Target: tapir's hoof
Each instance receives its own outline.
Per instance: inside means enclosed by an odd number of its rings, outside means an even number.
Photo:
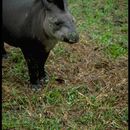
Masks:
[[[40,79],[40,83],[43,84],[47,84],[49,81],[49,77],[47,72],[45,72],[45,76]]]
[[[40,84],[32,84],[31,86],[33,91],[40,91],[42,87],[42,85]]]

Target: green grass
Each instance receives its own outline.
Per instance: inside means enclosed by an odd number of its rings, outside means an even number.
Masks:
[[[113,108],[116,98],[113,97],[113,101],[111,101],[111,97],[102,98],[100,101],[94,92],[93,96],[88,93],[81,94],[80,89],[81,86],[76,87],[72,86],[74,87],[63,89],[59,89],[53,88],[49,91],[48,92],[49,88],[46,88],[43,93],[43,91],[39,93],[32,92],[31,91],[29,95],[25,94],[21,94],[24,92],[16,91],[12,93],[12,97],[8,103],[3,103],[2,108],[3,106],[3,117],[2,123],[3,125],[3,129],[14,129],[12,128],[18,129],[47,130],[59,130],[64,128],[66,129],[75,130],[79,129],[88,128],[91,130],[101,130],[109,129],[114,130],[118,129],[120,130],[124,130],[123,122],[127,122],[128,118],[128,109],[127,107],[122,110],[118,111]],[[9,111],[4,112],[4,110],[8,109]]]
[[[9,61],[10,59],[14,64],[8,73],[8,74],[13,76],[14,77],[19,77],[21,79],[26,80],[30,80],[28,79],[28,75],[27,71],[28,71],[26,67],[26,63],[24,59],[24,57],[21,51],[20,50],[20,49],[16,50],[11,51],[10,55],[9,59],[10,57]]]
[[[82,33],[83,32],[87,32],[88,35],[96,42],[105,46],[107,46],[105,49],[106,52],[107,50],[107,54],[114,58],[120,57],[121,56],[125,54],[127,54],[128,50],[127,51],[128,43],[128,2],[127,0],[123,1],[119,0],[94,0],[96,1],[88,0],[81,0],[83,1],[77,0],[76,2],[72,0],[70,0],[70,6],[72,14],[74,15],[77,20],[78,31]],[[109,50],[112,48],[112,51]]]

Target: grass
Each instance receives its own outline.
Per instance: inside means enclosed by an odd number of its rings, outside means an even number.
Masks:
[[[117,98],[117,94],[116,93],[114,98],[109,97],[110,92],[105,91],[107,95],[100,95],[103,97],[99,98],[99,95],[94,94],[90,96],[89,92],[87,93],[86,94],[84,89],[84,96],[80,91],[81,87],[83,90],[82,86],[77,87],[75,86],[70,88],[69,89],[67,85],[65,89],[61,88],[56,88],[57,86],[53,87],[55,88],[45,88],[43,92],[38,93],[30,92],[30,94],[23,94],[26,92],[19,90],[21,91],[12,91],[12,94],[10,99],[3,104],[3,129],[34,129],[38,130],[43,129],[47,130],[74,129],[89,129],[93,130],[97,129],[111,129],[115,130],[117,129],[122,130],[128,127],[124,125],[126,125],[128,120],[128,109],[129,108],[125,107],[121,110],[115,109],[114,106],[115,101],[116,102]],[[17,88],[11,88],[14,90]]]
[[[111,57],[116,58],[122,55],[127,54],[128,40],[128,1],[126,0],[125,1],[119,0],[98,0],[100,1],[82,0],[83,1],[77,0],[76,3],[72,0],[70,3],[71,11],[77,19],[77,23],[79,32],[84,32],[91,37],[91,39],[97,42],[106,46],[104,50],[107,51],[107,55],[108,55]],[[112,48],[112,51],[109,50]]]
[[[128,31],[127,15],[127,1],[117,0],[97,0],[93,1],[89,0],[69,0],[69,4],[71,11],[77,20],[77,27],[80,34],[80,40],[79,44],[71,45],[61,43],[57,44],[50,54],[46,67],[47,71],[49,72],[50,80],[46,87],[38,92],[33,92],[28,86],[28,75],[26,63],[20,50],[6,45],[6,48],[9,54],[8,59],[3,60],[2,79],[2,129],[5,130],[74,130],[128,130],[128,88],[127,90],[128,82],[128,59],[127,55],[128,51],[127,49],[128,39],[127,35]]]

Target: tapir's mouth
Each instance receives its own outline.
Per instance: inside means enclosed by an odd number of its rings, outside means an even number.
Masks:
[[[76,37],[66,38],[66,37],[62,40],[65,42],[72,44],[79,42],[79,36],[77,35]]]
[[[75,40],[71,39],[64,38],[64,40],[63,41],[71,44],[79,42],[78,41],[78,40],[73,39]]]

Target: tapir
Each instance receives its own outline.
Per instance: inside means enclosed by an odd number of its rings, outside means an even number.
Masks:
[[[46,71],[45,70],[45,64],[47,59],[50,52],[54,47],[58,41],[62,41],[62,44],[67,43],[71,44],[76,43],[79,41],[79,35],[76,30],[76,27],[74,18],[70,12],[67,5],[67,1],[65,0],[3,0],[2,3],[2,35],[3,43],[1,44],[2,50],[2,56],[6,55],[6,52],[4,48],[4,42],[15,47],[19,47],[21,50],[27,63],[29,73],[30,81],[32,88],[37,89],[41,88],[44,81],[45,82],[48,78],[48,76]]]

